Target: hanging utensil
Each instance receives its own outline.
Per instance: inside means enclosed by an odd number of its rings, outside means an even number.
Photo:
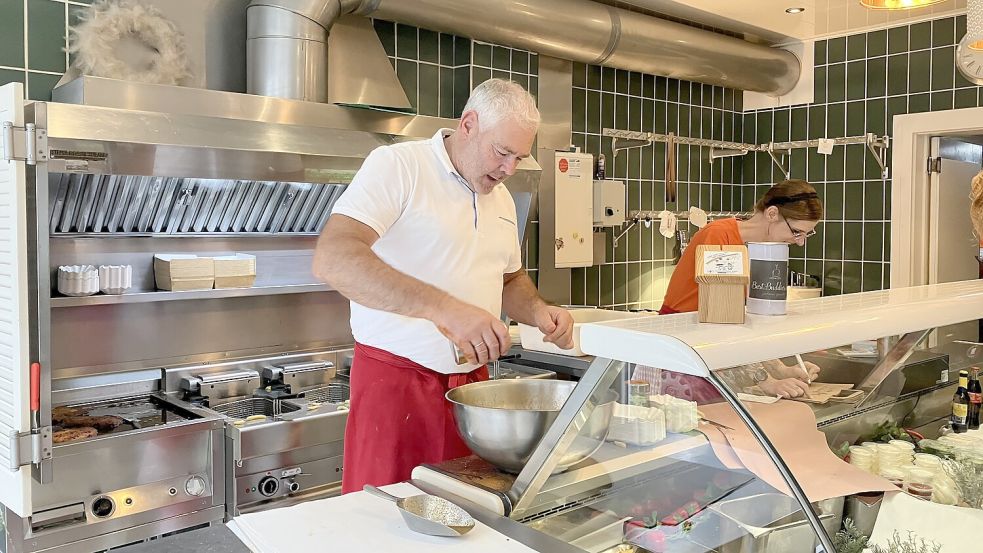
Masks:
[[[667,137],[665,177],[666,181],[666,191],[665,198],[666,202],[675,202],[677,197],[676,172],[675,133],[669,133]]]
[[[462,508],[440,497],[426,494],[420,494],[404,498],[400,498],[389,494],[371,485],[365,485],[363,490],[378,497],[394,502],[407,525],[411,530],[428,535],[448,537],[458,537],[470,531],[475,525],[474,519]]]

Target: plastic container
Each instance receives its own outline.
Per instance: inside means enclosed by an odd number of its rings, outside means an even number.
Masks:
[[[680,399],[670,395],[652,395],[650,398],[650,405],[654,406],[661,407],[665,416],[666,426],[667,432],[678,433],[682,433],[694,430],[698,424],[698,414],[697,403]]]
[[[615,405],[607,441],[616,441],[638,446],[649,446],[666,439],[666,421],[662,409],[621,404],[619,403]]]
[[[935,476],[931,471],[917,467],[913,467],[906,471],[904,485],[904,490],[912,496],[927,500],[931,500],[934,490],[934,484]]]
[[[867,472],[874,473],[876,466],[876,456],[868,448],[861,446],[850,446],[850,464],[855,466]]]
[[[750,284],[748,290],[747,312],[752,314],[771,315],[786,315],[788,272],[789,244],[782,242],[751,242],[747,244],[750,263]]]
[[[633,318],[653,315],[601,309],[571,309],[570,312],[574,320],[573,336],[574,344],[573,349],[565,350],[551,343],[543,342],[544,334],[536,327],[522,324],[518,324],[521,345],[524,349],[558,354],[570,356],[581,356],[585,355],[580,346],[580,329],[583,324]]]
[[[880,470],[880,476],[886,479],[899,488],[903,488],[905,481],[905,473],[902,469],[889,468]]]

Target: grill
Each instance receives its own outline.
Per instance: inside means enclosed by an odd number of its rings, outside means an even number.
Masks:
[[[293,412],[299,410],[297,406],[266,398],[248,398],[210,407],[211,409],[228,417],[232,418],[243,419],[251,416],[262,415],[273,418],[280,416],[281,414]]]
[[[332,383],[327,386],[313,389],[305,392],[304,398],[310,402],[325,403],[340,404],[350,399],[350,385],[339,383]]]

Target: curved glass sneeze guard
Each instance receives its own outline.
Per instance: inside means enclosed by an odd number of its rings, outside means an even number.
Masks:
[[[795,498],[755,475],[767,466],[776,475],[778,470],[730,403],[707,378],[599,359],[580,383],[565,406],[557,421],[543,440],[549,452],[538,451],[515,480],[512,518],[588,552],[747,552],[814,551],[820,540]],[[838,529],[840,522],[830,514],[819,517],[828,531]],[[596,363],[607,364],[603,370]]]

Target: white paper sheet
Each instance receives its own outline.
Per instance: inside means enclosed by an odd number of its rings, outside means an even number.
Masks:
[[[897,529],[903,540],[910,531],[917,537],[933,541],[942,546],[941,553],[961,553],[978,550],[980,539],[977,530],[983,526],[983,511],[969,508],[943,505],[915,498],[905,493],[892,493],[885,496],[872,533],[870,543],[884,546]]]
[[[243,515],[227,525],[255,553],[292,553],[330,551],[374,551],[408,553],[528,553],[534,551],[478,522],[471,532],[458,538],[444,538],[422,535],[408,529],[394,504],[363,492],[357,492],[338,497],[312,501],[288,507]],[[422,493],[411,484],[401,483],[383,488],[389,493],[403,497]]]

